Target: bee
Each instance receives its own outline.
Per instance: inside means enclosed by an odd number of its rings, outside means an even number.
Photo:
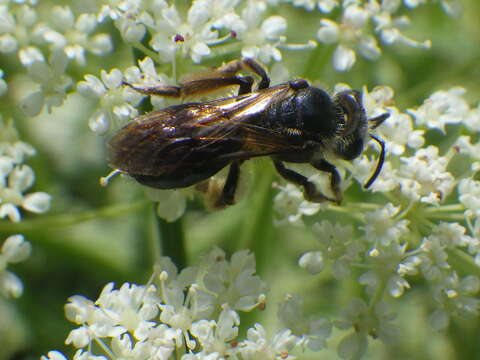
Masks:
[[[206,102],[192,102],[168,107],[138,117],[119,130],[108,142],[109,166],[134,178],[137,182],[153,188],[164,189],[184,188],[204,181],[229,165],[227,178],[216,204],[220,207],[234,204],[241,163],[252,158],[269,156],[279,174],[288,181],[303,187],[305,199],[314,202],[330,201],[338,204],[342,201],[341,178],[335,167],[325,159],[333,157],[351,161],[361,154],[369,136],[382,147],[375,171],[365,185],[367,189],[380,173],[385,157],[385,142],[368,132],[377,127],[389,117],[388,112],[368,120],[359,91],[345,90],[331,96],[324,90],[311,86],[305,79],[298,79],[270,87],[270,79],[262,66],[250,57],[228,63],[201,77],[186,81],[177,86],[138,87],[124,83],[142,94],[182,98],[232,86],[238,86],[238,95]],[[284,163],[308,163],[317,169],[330,174],[330,186],[333,197],[328,196],[319,191],[308,178],[286,167]],[[253,91],[254,77],[237,75],[241,70],[247,70],[259,77],[257,89]]]

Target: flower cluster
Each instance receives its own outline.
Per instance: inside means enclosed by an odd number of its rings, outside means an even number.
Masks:
[[[35,154],[34,148],[30,145],[19,140],[11,121],[6,123],[0,123],[0,218],[8,218],[15,223],[21,220],[21,213],[19,208],[34,213],[43,213],[49,210],[50,204],[50,195],[44,192],[39,192],[27,193],[34,183],[35,177],[33,169],[24,163],[26,158]]]
[[[212,54],[212,48],[223,44],[231,39],[236,39],[241,45],[241,52],[243,56],[255,57],[265,62],[281,60],[282,55],[279,49],[287,47],[285,34],[287,26],[286,20],[282,17],[277,15],[267,17],[267,3],[262,1],[249,1],[245,4],[239,1],[224,1],[198,0],[194,1],[183,17],[174,4],[169,5],[165,0],[148,2],[125,1],[117,5],[104,5],[99,12],[101,19],[109,17],[114,21],[123,38],[134,46],[142,46],[141,42],[147,32],[150,36],[149,45],[158,55],[163,62],[171,62],[177,52],[191,58],[193,62],[198,63],[204,58]]]
[[[45,105],[49,111],[52,107],[61,105],[66,95],[67,90],[71,88],[72,82],[71,78],[67,73],[67,65],[72,61],[81,66],[86,65],[86,52],[98,56],[108,54],[114,48],[109,34],[96,32],[99,21],[95,13],[83,13],[75,15],[69,6],[51,6],[47,9],[34,2],[20,2],[6,1],[0,7],[0,19],[2,26],[0,33],[0,54],[16,54],[21,65],[25,67],[31,81],[39,86],[39,90],[27,94],[23,100],[21,105],[25,113],[30,116],[38,115]]]
[[[33,213],[44,213],[50,209],[51,196],[45,192],[28,192],[34,183],[35,177],[34,170],[24,163],[27,158],[35,154],[34,147],[24,142],[20,141],[11,121],[4,123],[0,117],[0,218],[6,218],[13,222],[20,222],[22,218],[21,209]],[[21,234],[8,237],[3,244],[0,256],[0,294],[5,297],[19,297],[23,291],[23,286],[19,278],[11,272],[6,270],[8,263],[18,263],[29,257],[31,250],[30,243],[24,240]]]
[[[175,356],[184,360],[233,358],[248,359],[294,359],[289,353],[295,348],[308,347],[315,350],[323,348],[325,339],[331,334],[331,323],[325,319],[298,320],[303,316],[301,300],[292,296],[286,298],[279,312],[284,323],[295,326],[280,330],[269,339],[266,331],[260,323],[249,329],[244,340],[239,339],[240,313],[265,308],[266,284],[255,273],[255,263],[253,255],[244,250],[234,254],[228,262],[223,251],[214,248],[196,267],[188,267],[179,272],[169,258],[162,258],[151,283],[144,286],[125,283],[117,290],[112,283],[108,284],[95,302],[80,296],[72,296],[65,307],[66,318],[80,326],[70,332],[65,342],[79,349],[73,359],[99,358],[126,358],[139,359],[152,358],[169,359]],[[65,359],[60,352],[50,352],[44,359]]]
[[[356,61],[356,52],[360,53],[363,57],[369,60],[376,60],[381,54],[381,49],[377,40],[377,36],[383,44],[388,45],[395,43],[402,43],[409,46],[420,48],[429,48],[432,43],[428,40],[418,42],[401,33],[411,23],[406,15],[396,16],[402,6],[402,1],[360,1],[345,0],[341,1],[318,1],[319,10],[325,13],[330,13],[334,7],[341,7],[341,14],[338,20],[322,17],[316,38],[323,44],[337,44],[332,60],[333,66],[337,71],[346,71],[352,68]],[[417,6],[418,2],[406,1],[404,6],[409,7]],[[306,2],[307,8],[312,9],[312,2]]]

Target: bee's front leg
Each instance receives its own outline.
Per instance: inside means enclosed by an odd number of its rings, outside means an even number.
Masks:
[[[319,159],[321,160],[312,161],[311,164],[313,166],[317,169],[326,172],[330,173],[330,186],[333,193],[335,197],[337,204],[340,204],[343,198],[342,190],[340,189],[341,179],[339,174],[335,167],[335,166],[323,159]]]
[[[283,177],[288,181],[303,186],[305,198],[309,201],[317,203],[320,203],[325,201],[329,201],[338,203],[338,200],[326,196],[317,190],[316,186],[311,182],[304,176],[290,169],[286,168],[284,164],[280,161],[274,159],[274,164],[276,169],[282,177]]]

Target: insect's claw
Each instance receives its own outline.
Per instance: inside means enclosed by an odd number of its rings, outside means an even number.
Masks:
[[[325,195],[318,191],[313,183],[307,182],[309,183],[304,184],[304,193],[305,199],[311,202],[318,203],[322,203],[326,201],[329,201],[334,203],[338,203],[341,199],[332,198]]]

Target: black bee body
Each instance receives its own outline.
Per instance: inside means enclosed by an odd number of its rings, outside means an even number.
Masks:
[[[240,85],[240,95],[202,103],[189,103],[173,106],[141,116],[127,124],[109,142],[110,166],[130,175],[141,184],[160,189],[166,189],[187,187],[207,179],[231,163],[231,167],[220,205],[232,204],[240,165],[243,161],[260,156],[271,156],[279,173],[289,180],[304,186],[307,197],[313,201],[329,200],[339,202],[341,198],[339,186],[340,179],[335,167],[325,160],[327,154],[351,161],[362,153],[368,135],[369,121],[374,121],[374,128],[387,118],[388,114],[367,120],[359,92],[349,90],[340,92],[333,97],[323,90],[309,85],[307,81],[300,79],[270,87],[266,75],[256,68],[262,75],[263,88],[251,92],[252,78],[235,76],[227,80]],[[285,168],[282,162],[309,163],[321,170],[332,174],[331,184],[335,199],[319,194],[303,176]],[[169,88],[156,89],[133,88],[146,94],[167,95],[174,90],[179,93],[182,88]],[[197,92],[199,85],[193,81],[183,85],[187,89],[195,87]],[[258,66],[249,59],[243,59],[251,67]],[[370,182],[378,175],[380,164]],[[215,79],[218,84],[226,78]],[[196,80],[202,84],[207,80]]]

